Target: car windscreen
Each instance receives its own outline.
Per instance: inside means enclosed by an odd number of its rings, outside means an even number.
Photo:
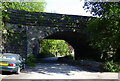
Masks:
[[[18,57],[15,55],[3,55],[2,57],[3,59],[14,60],[18,60]]]

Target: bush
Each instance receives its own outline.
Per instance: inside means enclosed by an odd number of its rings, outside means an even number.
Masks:
[[[106,71],[113,72],[120,72],[120,65],[117,63],[112,62],[114,61],[107,61],[109,62],[105,62],[103,65],[103,69]]]
[[[32,54],[28,55],[28,56],[25,62],[28,66],[35,67],[36,59],[34,55]]]
[[[56,56],[52,54],[42,53],[41,53],[37,56],[40,58],[52,57],[54,57]]]
[[[74,59],[74,56],[72,54],[68,54],[70,55],[67,55],[68,59]]]

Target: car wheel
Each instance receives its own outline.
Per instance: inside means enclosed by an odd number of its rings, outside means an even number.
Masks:
[[[19,66],[16,72],[18,74],[19,74],[21,69],[20,68]]]

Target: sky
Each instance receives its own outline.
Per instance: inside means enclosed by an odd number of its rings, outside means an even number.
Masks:
[[[77,15],[89,16],[93,16],[89,13],[85,13],[87,12],[82,8],[84,4],[84,0],[45,0],[47,3],[45,10],[45,12],[49,12],[56,13],[64,14]]]

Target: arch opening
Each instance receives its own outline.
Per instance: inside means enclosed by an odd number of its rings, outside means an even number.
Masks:
[[[71,45],[74,49],[74,54],[75,60],[77,60],[84,59],[86,56],[87,54],[87,56],[91,54],[87,53],[90,51],[85,51],[89,49],[88,44],[87,46],[86,36],[87,35],[76,32],[58,32],[53,34],[52,34],[48,36],[43,39],[42,40],[49,39],[60,40],[64,40],[70,44],[68,45]],[[41,41],[40,39],[39,43],[41,43]]]
[[[70,59],[74,59],[74,49],[69,43],[64,40],[52,39],[43,39],[40,43],[39,56],[40,58],[51,57],[65,57],[66,56]]]

